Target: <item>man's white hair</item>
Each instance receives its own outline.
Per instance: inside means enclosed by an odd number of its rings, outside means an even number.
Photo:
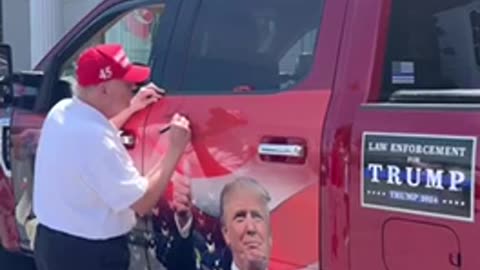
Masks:
[[[72,81],[71,83],[70,81],[72,88],[71,86],[72,91],[72,95],[76,97],[82,96],[82,93],[88,92],[92,92],[91,90],[95,87],[84,87],[79,85],[76,81]]]
[[[246,188],[256,193],[259,197],[264,205],[268,216],[270,215],[268,205],[271,199],[270,195],[266,189],[261,185],[260,185],[258,181],[250,177],[242,176],[243,177],[238,177],[233,181],[225,185],[222,190],[220,196],[220,219],[223,224],[225,223],[224,217],[224,213],[225,209],[224,208],[227,200],[229,200],[230,195],[240,188]]]

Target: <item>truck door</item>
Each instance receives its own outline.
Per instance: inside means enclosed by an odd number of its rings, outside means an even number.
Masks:
[[[268,191],[272,199],[270,205],[273,242],[270,259],[271,269],[319,269],[320,213],[320,138],[331,91],[346,1],[291,0],[241,1],[210,0],[189,2],[196,7],[195,21],[188,30],[189,40],[174,37],[171,56],[167,65],[168,69],[164,86],[167,90],[167,97],[153,107],[149,113],[145,134],[145,169],[149,169],[168,147],[168,133],[160,134],[159,130],[166,126],[175,111],[187,115],[192,122],[193,141],[174,176],[191,179],[195,210],[193,241],[196,263],[210,269],[217,269],[221,266],[230,268],[232,254],[226,247],[220,230],[219,213],[219,194],[226,183],[244,177],[255,179]],[[180,240],[169,204],[172,193],[171,186],[154,217],[157,243],[160,247],[158,257],[165,259],[176,237]]]
[[[382,26],[377,51],[371,54],[375,59],[368,68],[353,65],[349,68],[354,75],[349,78],[341,78],[347,86],[355,82],[358,86],[367,85],[365,98],[360,106],[356,106],[353,124],[350,192],[351,260],[351,269],[435,269],[450,270],[457,269],[470,270],[477,269],[480,261],[476,247],[480,240],[478,217],[477,213],[480,201],[478,194],[478,137],[480,133],[480,101],[478,97],[480,86],[479,29],[480,1],[432,1],[394,0],[390,1],[369,1],[374,2],[392,3],[382,5],[384,17],[379,17],[378,23]],[[356,60],[363,60],[359,54],[368,55],[360,50],[349,56]],[[376,7],[365,3],[363,9],[371,9]],[[359,31],[358,26],[351,31]]]
[[[44,70],[34,73],[24,73],[18,76],[14,85],[15,101],[12,108],[11,129],[11,152],[12,177],[15,187],[16,207],[15,211],[19,230],[21,234],[21,245],[28,250],[35,234],[36,220],[32,212],[32,187],[33,171],[36,145],[44,118],[49,109],[61,99],[71,97],[74,90],[75,81],[74,72],[74,64],[79,53],[88,46],[103,43],[121,43],[124,47],[132,62],[148,65],[153,62],[152,51],[158,51],[161,59],[156,59],[155,76],[162,76],[163,68],[161,64],[168,54],[168,42],[173,32],[175,23],[182,1],[156,0],[139,0],[135,1],[106,1],[99,6],[73,29],[53,50],[47,63],[43,63]],[[132,269],[144,269],[149,265],[148,250],[153,246],[152,241],[149,237],[147,224],[144,220],[140,220],[137,229],[131,234],[132,250]],[[137,132],[141,138],[145,117],[145,113],[139,112],[129,123],[125,128],[127,136]],[[137,167],[142,171],[142,148],[135,145],[129,145],[130,141],[125,141]]]

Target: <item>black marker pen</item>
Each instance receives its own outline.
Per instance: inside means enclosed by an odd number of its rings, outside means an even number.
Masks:
[[[161,134],[162,134],[168,131],[171,127],[170,125],[167,126],[162,128],[159,132]]]

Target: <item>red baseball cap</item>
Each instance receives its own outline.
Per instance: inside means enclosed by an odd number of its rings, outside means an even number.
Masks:
[[[141,83],[145,82],[149,79],[151,71],[149,67],[134,65],[130,62],[122,45],[118,44],[102,44],[89,48],[82,52],[77,61],[77,67],[76,72],[78,84],[84,87],[96,85],[103,82],[116,79],[132,83]]]

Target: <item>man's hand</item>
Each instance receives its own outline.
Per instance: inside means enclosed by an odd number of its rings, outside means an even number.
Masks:
[[[173,181],[173,200],[172,205],[176,215],[177,215],[179,224],[182,229],[185,226],[191,217],[191,208],[192,204],[191,199],[191,187],[190,180],[185,176],[181,176]]]
[[[157,101],[163,97],[161,93],[165,93],[164,90],[157,87],[152,83],[151,83],[146,86],[142,87],[136,95],[132,98],[130,102],[130,106],[116,115],[111,118],[110,120],[113,125],[119,129],[121,129],[132,115],[138,111],[143,109],[147,106]]]
[[[172,119],[170,125],[169,135],[170,145],[171,150],[176,151],[176,153],[183,153],[191,138],[190,123],[186,118],[178,114],[175,114]]]
[[[163,96],[159,93],[165,93],[165,91],[164,90],[159,88],[152,83],[149,84],[141,88],[137,94],[132,98],[130,105],[130,109],[134,112],[136,112],[143,109],[149,105],[160,100]]]

